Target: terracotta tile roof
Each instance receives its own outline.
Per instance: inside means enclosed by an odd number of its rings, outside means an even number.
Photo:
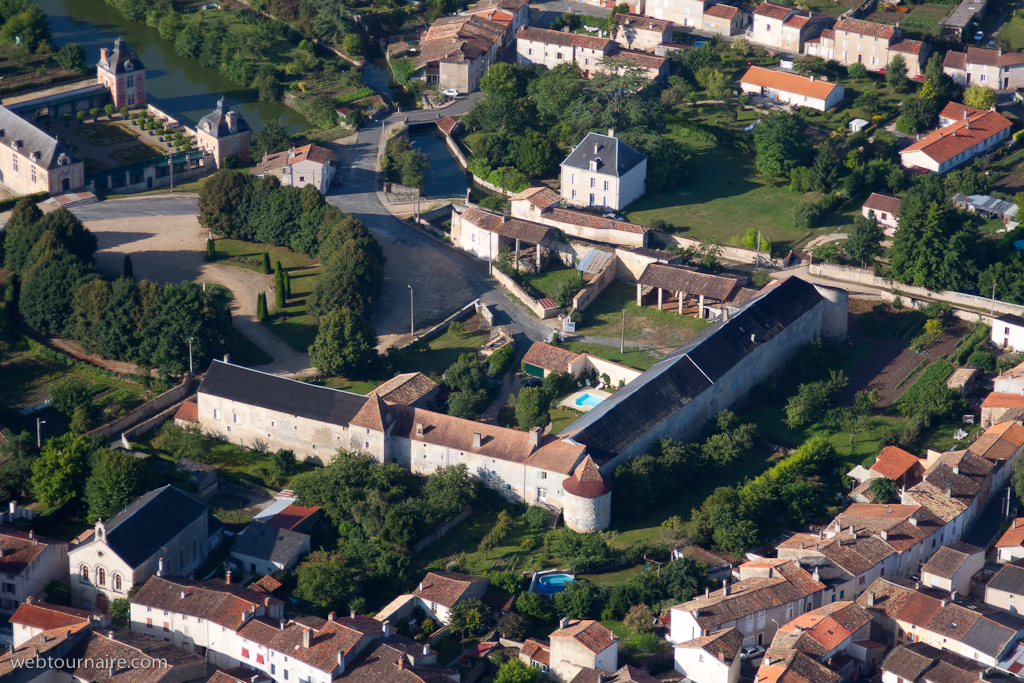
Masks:
[[[939,549],[921,569],[922,573],[926,572],[941,578],[952,579],[955,574],[966,562],[970,556],[985,552],[980,548],[964,543],[955,543]]]
[[[1016,394],[1002,393],[993,392],[987,395],[981,405],[982,408],[989,407],[1009,407],[1024,408],[1024,396]]]
[[[550,634],[550,638],[572,638],[595,654],[599,654],[614,644],[615,640],[611,631],[595,620],[569,620],[567,628],[561,628]]]
[[[888,537],[883,541],[898,553],[906,552],[927,538],[938,532],[944,525],[936,515],[927,508],[919,505],[882,505],[857,503],[850,506],[835,519],[835,524],[843,530],[848,530],[852,526],[857,534],[869,534],[885,532]]]
[[[243,612],[253,613],[259,608],[283,603],[269,595],[234,584],[228,584],[221,580],[199,582],[188,579],[152,576],[132,599],[132,603],[160,610],[201,618],[236,631],[243,623]]]
[[[887,543],[876,536],[868,534],[859,535],[843,532],[828,538],[820,538],[815,534],[796,534],[777,546],[779,549],[813,550],[819,553],[835,566],[855,577],[870,570],[895,552]]]
[[[786,656],[786,650],[796,650],[816,658],[820,658],[840,646],[843,642],[852,638],[856,632],[871,621],[872,617],[865,609],[850,601],[829,604],[806,613],[785,624],[777,633],[768,650],[773,659],[777,656]]]
[[[1001,537],[997,542],[995,547],[1018,547],[1024,545],[1024,517],[1014,519],[1007,531]]]
[[[562,487],[565,493],[585,498],[597,498],[606,494],[610,491],[610,484],[601,474],[597,466],[588,454],[576,468],[573,474],[562,482]]]
[[[526,657],[532,661],[535,661],[545,665],[550,666],[550,649],[547,644],[533,638],[528,638],[520,650],[520,654]]]
[[[808,97],[813,99],[826,100],[837,86],[837,84],[816,79],[812,79],[795,74],[752,66],[747,71],[740,79],[741,83],[764,87]]]
[[[46,550],[48,545],[68,545],[60,541],[42,537],[30,532],[22,532],[9,527],[0,527],[0,574],[20,575]]]
[[[843,678],[815,659],[799,651],[791,650],[786,657],[778,659],[765,656],[757,673],[758,683],[839,683]]]
[[[194,402],[184,402],[174,416],[174,420],[180,420],[194,423],[198,423],[198,405]]]
[[[613,41],[606,38],[600,38],[572,33],[532,27],[527,27],[520,28],[517,38],[530,41],[567,47],[575,47],[599,50],[603,52],[613,47]]]
[[[459,120],[451,116],[445,116],[435,122],[437,126],[445,135],[450,135],[455,128],[459,124]]]
[[[667,62],[666,58],[638,51],[624,50],[619,50],[610,54],[609,56],[627,61],[639,67],[656,70],[660,70]]]
[[[810,20],[810,18],[805,16],[798,15],[794,15],[788,19],[784,22],[784,26],[799,28],[803,28]]]
[[[518,218],[507,217],[496,213],[476,208],[468,208],[461,213],[462,220],[482,229],[492,232],[511,239],[517,239],[534,244],[543,244],[554,240],[557,235],[557,230],[548,226]]]
[[[974,115],[933,132],[901,151],[901,155],[917,151],[921,151],[938,163],[943,163],[973,148],[1012,125],[1008,119],[995,112],[986,112],[982,114]]]
[[[674,647],[687,647],[704,649],[723,662],[732,662],[738,654],[743,640],[742,634],[736,628],[728,628],[677,645]]]
[[[694,296],[702,295],[706,297],[720,301],[726,301],[738,287],[740,282],[736,279],[703,273],[680,266],[665,264],[653,263],[646,266],[638,281],[641,285],[656,287],[673,292],[683,292],[687,295]]]
[[[880,212],[889,214],[893,216],[898,216],[901,198],[889,195],[877,193],[872,193],[865,202],[863,206],[876,212]]]
[[[238,631],[239,636],[299,660],[321,671],[331,673],[336,669],[339,651],[348,659],[359,654],[361,641],[365,642],[364,637],[382,634],[382,624],[369,616],[357,616],[353,618],[344,618],[331,621],[317,620],[318,625],[312,626],[293,619],[286,622],[260,617],[248,621]],[[310,645],[307,649],[303,645],[304,631],[310,631]]]
[[[541,342],[534,342],[523,358],[523,362],[547,370],[561,372],[568,372],[569,366],[582,355],[569,350],[557,347]]]
[[[890,673],[904,680],[916,683],[927,673],[926,679],[937,683],[968,683],[982,679],[987,667],[967,658],[946,650],[939,650],[921,641],[909,645],[896,647],[881,664],[882,671]],[[957,671],[960,675],[950,675]]]
[[[208,679],[207,683],[272,683],[273,679],[267,675],[249,668],[243,666],[239,666],[222,671],[218,670]]]
[[[720,18],[728,20],[732,20],[740,10],[735,6],[720,4],[713,4],[704,11],[704,16]]]
[[[662,33],[672,28],[672,22],[655,18],[634,14],[620,13],[615,16],[616,23],[620,26],[629,27],[638,30],[644,30]]]
[[[421,372],[411,372],[397,375],[379,386],[373,392],[385,401],[392,404],[410,405],[438,387],[435,382]]]
[[[515,12],[525,7],[529,4],[529,0],[482,0],[469,6],[469,10],[478,11],[485,8],[494,7],[510,11]]]
[[[659,683],[659,680],[647,673],[646,671],[627,664],[621,667],[615,672],[609,676],[599,676],[599,681],[603,680],[607,683]]]
[[[261,175],[271,170],[299,163],[306,160],[323,165],[332,161],[333,156],[329,150],[315,145],[310,144],[305,146],[267,155],[249,172],[254,175]]]
[[[824,589],[825,585],[817,581],[794,561],[784,561],[772,564],[772,578],[756,577],[744,579],[729,587],[728,595],[721,589],[671,608],[687,612],[698,611],[697,621],[705,631],[713,631],[723,624],[764,609],[768,609],[801,599]]]
[[[10,618],[11,623],[45,631],[79,625],[86,625],[90,623],[94,614],[88,611],[55,605],[41,601],[26,602],[20,605]]]
[[[1024,593],[1024,567],[1011,563],[1003,565],[1001,569],[995,574],[986,586],[986,590],[991,590],[1005,592],[1013,594],[1020,594]]]
[[[623,221],[619,221],[579,211],[575,211],[556,207],[550,209],[546,212],[553,221],[598,229],[616,230],[638,234],[642,234],[648,231],[646,227]]]
[[[84,633],[69,654],[71,660],[77,660],[77,666],[69,672],[74,679],[96,683],[115,681],[127,683],[154,683],[162,680],[179,681],[206,677],[206,662],[203,656],[187,652],[163,640],[125,630],[116,630],[112,640],[108,631],[93,631]],[[110,676],[110,667],[105,663],[118,660],[132,662],[132,666],[115,670],[114,676]]]
[[[893,26],[885,25],[863,20],[846,18],[835,23],[834,30],[888,39],[894,37],[895,29]]]
[[[929,630],[951,639],[962,640],[983,615],[955,603],[949,603],[935,614],[926,626]]]
[[[916,467],[923,470],[925,461],[906,451],[895,446],[886,446],[878,455],[875,462],[870,469],[881,474],[888,479],[896,481]]]
[[[784,20],[794,8],[774,4],[767,2],[761,2],[754,11],[753,14],[779,20]]]
[[[824,29],[819,36],[823,39],[830,39],[834,40],[835,36],[835,31],[832,29]]]
[[[434,602],[449,608],[453,607],[473,584],[488,583],[487,579],[470,575],[450,572],[430,572],[423,579],[413,594],[418,597],[428,602]]]
[[[697,562],[706,565],[710,570],[719,567],[731,566],[737,563],[737,561],[722,554],[702,548],[699,546],[691,545],[683,548],[677,548],[677,551],[685,557],[689,557],[693,559]]]
[[[1024,64],[1024,54],[1010,51],[1005,52],[1000,49],[993,49],[969,46],[966,53],[966,63],[971,64],[1003,67]]]
[[[966,53],[953,51],[951,50],[946,52],[943,62],[943,67],[956,70],[966,70]]]
[[[268,527],[274,527],[287,530],[295,530],[303,525],[313,516],[320,514],[321,510],[318,506],[307,507],[295,505],[289,505],[288,507],[268,519],[262,520]]]
[[[263,576],[263,577],[247,586],[251,590],[271,594],[283,585],[281,582],[269,575]]]
[[[555,205],[559,204],[562,200],[561,196],[548,187],[544,186],[530,188],[510,197],[510,201],[526,200],[535,206],[543,210]]]
[[[925,44],[920,40],[902,39],[890,45],[889,50],[897,52],[918,55],[920,54]]]
[[[374,430],[380,432],[384,432],[386,428],[385,423],[385,415],[387,412],[387,406],[377,394],[371,392],[367,400],[355,415],[351,418],[350,425]]]
[[[495,8],[489,8],[475,11],[471,13],[492,22],[508,27],[510,27],[514,20],[514,14]]]
[[[452,683],[457,676],[455,672],[435,664],[414,666],[409,663],[409,658],[418,656],[422,650],[422,645],[401,636],[392,636],[367,649],[353,667],[346,666],[346,673],[334,681],[351,681],[355,683],[364,683],[369,680],[375,683]]]
[[[979,109],[963,104],[954,102],[950,102],[940,111],[939,118],[954,119],[961,119],[974,115],[986,113],[988,110]]]
[[[1004,461],[1010,459],[1024,444],[1024,427],[1014,422],[1002,422],[991,426],[984,434],[968,447],[968,452],[982,457],[992,462]]]

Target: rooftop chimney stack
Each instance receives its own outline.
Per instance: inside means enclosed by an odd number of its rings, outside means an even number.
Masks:
[[[565,629],[568,627],[569,623],[569,619],[566,617],[562,617],[559,622],[559,629]]]
[[[873,592],[869,592],[867,596],[867,604],[869,607],[875,605],[875,593]]]
[[[180,593],[180,596],[182,600],[185,599],[186,595],[186,593],[183,589]]]
[[[531,445],[535,448],[539,447],[540,431],[540,427],[533,427],[529,433],[529,441]]]
[[[723,580],[723,596],[727,596],[730,595],[730,588],[729,583],[727,579]]]
[[[108,48],[101,48],[100,53],[101,51],[101,61],[105,62],[109,61],[110,52]]]
[[[157,576],[161,578],[164,574],[164,559],[162,556],[158,561],[158,565]]]
[[[311,641],[312,633],[311,629],[305,628],[304,627],[302,635],[302,643],[303,649],[309,649],[311,645]]]
[[[421,422],[417,422],[416,425],[416,435],[419,436],[423,436],[423,425]]]
[[[226,569],[225,574],[225,580],[226,584],[231,584],[231,577],[232,573],[230,569]],[[162,565],[162,559],[161,561],[161,567]]]
[[[334,611],[330,611],[328,615],[328,621],[332,622],[335,620],[336,614]]]
[[[473,433],[473,449],[477,449],[481,448],[481,433]],[[422,590],[422,583],[421,588]]]
[[[12,517],[16,514],[18,505],[16,501],[10,501],[9,506],[9,512]]]
[[[612,127],[608,129],[607,137],[614,138],[615,138],[615,131]]]
[[[350,617],[351,619],[355,619],[356,615],[356,611],[355,609],[351,609],[350,612]]]
[[[941,602],[941,606],[944,607],[948,606],[949,602],[949,600],[947,599],[943,599]]]
[[[423,647],[423,655],[426,656],[430,655],[430,648],[429,644],[425,644]]]
[[[953,467],[952,470],[954,474],[959,475],[959,466],[957,465]]]

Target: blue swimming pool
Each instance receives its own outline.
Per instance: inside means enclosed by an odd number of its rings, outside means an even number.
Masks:
[[[537,590],[543,594],[552,594],[563,591],[566,585],[575,581],[574,575],[569,574],[560,573],[558,574],[550,574],[539,577],[537,583]]]
[[[588,393],[584,393],[577,397],[574,402],[578,406],[583,406],[594,407],[600,404],[604,399],[603,397]]]

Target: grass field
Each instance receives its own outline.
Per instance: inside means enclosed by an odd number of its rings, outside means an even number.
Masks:
[[[489,338],[489,331],[476,330],[480,318],[474,318],[465,321],[465,332],[458,335],[448,331],[429,342],[427,350],[407,350],[409,370],[420,371],[438,381],[451,364],[455,362],[459,356],[465,353],[475,353]]]
[[[1024,19],[1015,15],[1010,21],[1005,24],[1001,30],[997,33],[997,38],[1009,41],[1011,49],[1016,50],[1024,49]]]
[[[564,430],[570,424],[580,417],[581,413],[563,408],[553,408],[549,410],[549,415],[551,419],[551,434],[557,434]]]
[[[278,247],[240,240],[226,239],[217,239],[215,243],[217,262],[221,264],[234,266],[260,272],[262,266],[228,260],[229,257],[237,257],[255,260],[259,264],[264,251],[268,252],[272,268],[277,261],[281,262],[283,268],[287,270],[309,268],[317,261],[297,253],[286,247]]]
[[[291,298],[287,300],[283,309],[274,308],[272,300],[268,302],[271,314],[264,322],[276,334],[298,351],[306,352],[315,340],[318,328],[318,321],[306,312],[305,306],[306,296],[315,289],[318,277],[322,272],[322,267],[295,268],[286,266],[282,260],[282,267],[289,272],[290,280]]]
[[[547,297],[554,298],[561,284],[572,279],[577,272],[575,268],[562,266],[560,263],[556,266],[548,269],[539,274],[522,274],[523,278],[533,287]]]
[[[323,385],[330,388],[342,390],[362,395],[367,394],[381,384],[381,382],[373,381],[359,381],[351,380],[341,377],[336,377],[325,380]]]
[[[620,354],[618,346],[611,346],[582,342],[568,342],[564,346],[577,353],[585,353],[641,370],[646,370],[659,360],[661,356],[654,356],[651,352],[631,347],[627,347],[624,353]]]

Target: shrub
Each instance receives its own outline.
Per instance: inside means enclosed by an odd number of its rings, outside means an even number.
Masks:
[[[982,350],[975,350],[967,359],[967,364],[976,367],[979,371],[988,372],[995,369],[995,356],[990,352]]]
[[[521,641],[526,635],[528,624],[527,618],[519,614],[510,612],[501,616],[498,621],[498,631],[506,638],[515,641]]]
[[[543,528],[549,517],[549,512],[544,508],[537,506],[532,506],[526,511],[525,518],[525,522],[528,527],[535,529],[539,529]]]
[[[507,371],[515,357],[515,351],[513,346],[509,345],[501,348],[496,351],[488,358],[488,362],[495,376],[501,376]]]

